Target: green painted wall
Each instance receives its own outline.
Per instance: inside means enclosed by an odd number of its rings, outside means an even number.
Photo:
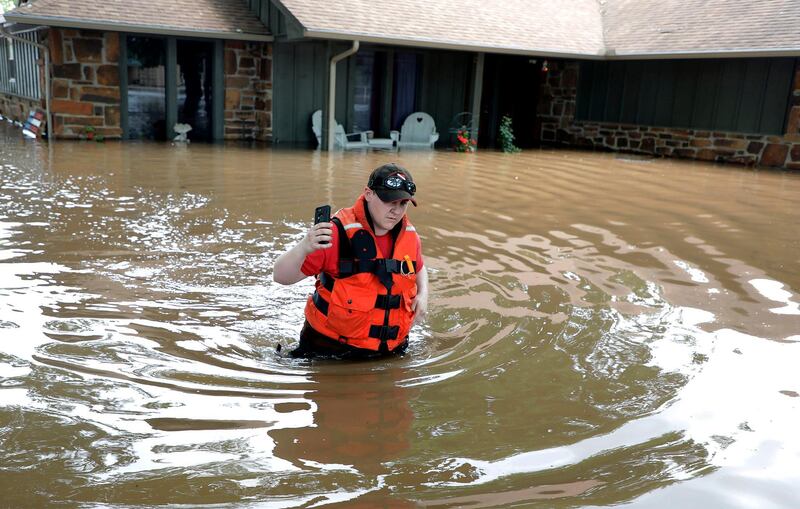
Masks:
[[[346,50],[351,46],[347,43],[322,41],[283,42],[275,41],[273,49],[274,98],[273,103],[273,139],[275,143],[305,144],[313,146],[315,142],[310,127],[310,115],[317,109],[323,109],[327,96],[328,63],[331,56]],[[453,118],[459,113],[468,110],[473,57],[472,53],[433,51],[422,51],[422,73],[418,80],[417,109],[432,114],[440,134],[441,145],[449,145],[448,131]],[[338,63],[337,71],[336,119],[349,131],[353,129],[353,95],[356,59],[352,56]],[[385,127],[389,124],[391,111],[386,107],[380,124]],[[384,91],[384,102],[391,106],[391,87]],[[391,48],[372,46],[378,51],[392,52]]]
[[[580,67],[576,119],[603,122],[769,134],[783,134],[795,63],[793,58],[748,59],[582,62]]]
[[[296,43],[275,43],[273,47],[273,143],[293,143],[314,145],[315,141],[311,129],[310,117],[314,110],[323,108],[327,91],[327,78],[328,44],[324,42],[300,42]]]

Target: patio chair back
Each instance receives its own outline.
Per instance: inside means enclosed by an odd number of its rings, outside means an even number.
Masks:
[[[432,148],[439,136],[436,130],[435,120],[429,114],[422,112],[416,112],[409,115],[404,122],[401,128],[399,146],[416,147],[425,147]]]
[[[311,119],[312,125],[312,130],[316,138],[317,142],[317,148],[321,147],[322,143],[322,110],[316,110],[312,115]]]

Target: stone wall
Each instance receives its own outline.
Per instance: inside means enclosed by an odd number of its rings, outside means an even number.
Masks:
[[[28,117],[31,110],[43,110],[43,106],[42,101],[28,99],[12,95],[0,93],[0,114],[5,118],[24,123]]]
[[[102,135],[107,138],[120,138],[122,134],[120,123],[119,37],[118,33],[83,30],[50,28],[46,43],[50,46],[52,66],[52,111],[55,135],[61,138],[79,138],[84,136],[88,127],[93,128],[96,135]]]
[[[226,41],[224,50],[225,70],[225,114],[224,135],[225,139],[243,139],[272,140],[272,44],[236,41]]]
[[[800,63],[796,69],[792,95],[787,116],[786,134],[778,136],[691,129],[682,129],[592,122],[575,120],[576,101],[579,65],[573,61],[552,62],[546,81],[543,85],[538,114],[541,122],[541,139],[543,144],[576,146],[590,148],[639,153],[739,164],[777,167],[800,170]]]

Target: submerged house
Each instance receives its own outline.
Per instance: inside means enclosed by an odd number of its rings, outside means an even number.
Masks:
[[[436,146],[449,147],[459,126],[468,126],[481,147],[494,147],[501,117],[511,115],[518,144],[527,148],[542,145],[575,146],[800,169],[800,30],[800,0],[567,0],[556,2],[533,0],[348,1],[332,4],[315,0],[179,0],[159,4],[142,0],[34,0],[6,13],[3,31],[11,37],[0,55],[0,113],[11,118],[48,105],[56,137],[80,137],[89,128],[108,137],[169,139],[177,122],[193,125],[192,139],[261,139],[277,144],[315,146],[310,117],[316,109],[325,112],[323,146],[327,146],[327,126],[341,123],[347,132],[371,131],[385,139],[413,112],[424,111],[434,117],[440,136]],[[9,85],[8,52],[15,48],[16,76]]]
[[[25,109],[38,98],[42,108],[47,107],[47,94],[53,125],[50,130],[57,138],[78,138],[89,130],[109,138],[167,139],[174,136],[174,123],[188,123],[193,126],[192,138],[210,140],[267,130],[269,123],[269,43],[273,38],[259,17],[242,1],[179,0],[163,3],[115,0],[38,0],[28,2],[5,14],[9,46],[19,50],[28,46],[20,37],[25,36],[44,45],[38,52],[39,68],[44,66],[45,56],[49,63],[48,71],[50,83],[48,91],[40,79],[39,98],[13,91],[1,70],[0,112],[7,116],[20,108]],[[17,76],[16,87],[35,76]],[[15,67],[35,67],[17,60]]]

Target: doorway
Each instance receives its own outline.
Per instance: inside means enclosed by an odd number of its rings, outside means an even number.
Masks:
[[[212,61],[214,50],[214,43],[203,41],[177,40],[177,60],[178,110],[178,122],[191,125],[192,129],[187,135],[190,140],[210,141],[212,137]]]
[[[222,122],[223,113],[216,111],[223,103],[221,97],[224,88],[213,84],[221,82],[221,47],[219,42],[190,39],[177,39],[173,37],[151,37],[132,35],[125,38],[124,46],[121,50],[125,64],[120,73],[127,78],[122,80],[123,109],[124,115],[122,121],[125,137],[131,139],[168,140],[175,136],[174,127],[175,123],[188,124],[192,127],[188,134],[189,141],[210,141],[216,137],[221,137],[221,125],[215,125],[214,121]]]
[[[480,122],[479,146],[493,148],[500,146],[498,134],[503,116],[511,116],[516,146],[523,148],[539,147],[540,137],[537,120],[541,81],[543,76],[541,69],[542,60],[525,56],[503,55],[487,55],[485,61]]]

